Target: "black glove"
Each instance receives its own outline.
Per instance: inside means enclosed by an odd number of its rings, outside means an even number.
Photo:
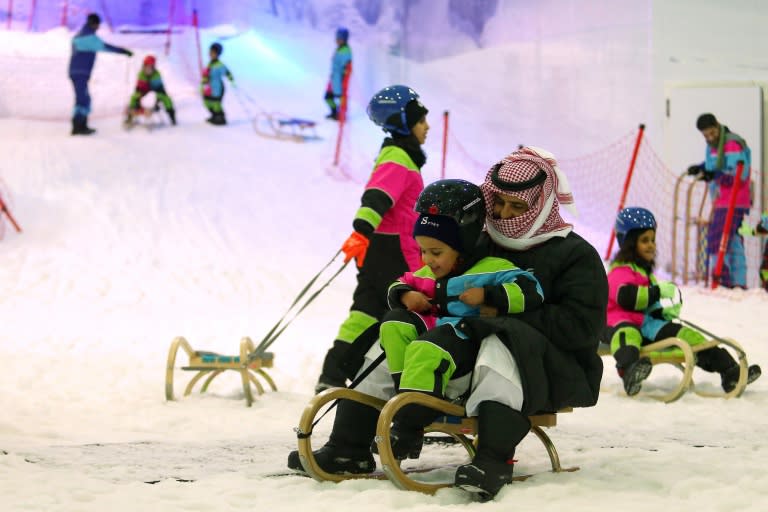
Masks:
[[[715,178],[715,173],[711,172],[707,172],[705,171],[700,175],[699,179],[703,181],[708,182]]]
[[[133,56],[133,52],[129,50],[128,51],[126,48],[125,53],[128,57],[132,57]]]
[[[688,167],[687,172],[688,175],[696,175],[704,171],[704,167],[700,164],[696,164]]]

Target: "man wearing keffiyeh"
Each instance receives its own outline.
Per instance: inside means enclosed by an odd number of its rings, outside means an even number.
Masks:
[[[535,310],[503,315],[489,307],[485,316],[463,319],[460,326],[470,341],[480,345],[476,360],[461,362],[475,368],[472,373],[449,381],[445,395],[452,399],[469,395],[465,405],[466,415],[478,417],[477,453],[472,462],[456,469],[455,485],[484,499],[491,499],[511,480],[516,446],[531,431],[528,416],[541,411],[554,411],[566,407],[588,407],[596,404],[603,371],[601,358],[597,355],[598,337],[605,324],[608,290],[605,269],[598,253],[559,216],[560,203],[571,208],[573,200],[567,180],[551,154],[541,149],[527,147],[509,155],[491,167],[481,188],[485,199],[487,232],[482,233],[472,253],[477,257],[494,256],[506,259],[539,278],[544,302]],[[375,408],[349,400],[340,400],[329,442],[314,454],[319,465],[321,451],[328,471],[343,464],[347,473],[369,473],[376,468],[368,447],[375,436],[379,412]],[[357,384],[356,391],[388,401],[396,392],[387,365],[372,364],[382,352],[378,343],[367,352],[362,368],[374,368]],[[289,454],[289,468],[299,469],[298,452]],[[456,287],[451,277],[445,285],[447,290]]]
[[[486,498],[495,496],[505,484],[511,482],[515,447],[530,431],[529,415],[539,411],[553,411],[565,407],[588,407],[597,403],[603,363],[597,355],[598,337],[605,322],[607,301],[607,281],[604,266],[596,250],[575,232],[560,216],[559,208],[561,204],[575,212],[569,185],[552,154],[539,148],[523,147],[491,167],[481,187],[486,201],[486,237],[480,241],[488,255],[506,258],[518,266],[531,271],[540,279],[545,303],[538,309],[508,316],[465,319],[472,332],[472,338],[481,344],[472,382],[472,391],[465,406],[467,414],[478,417],[478,451],[472,462],[457,469],[455,485]]]

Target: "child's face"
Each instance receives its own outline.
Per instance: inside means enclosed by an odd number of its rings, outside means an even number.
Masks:
[[[655,230],[651,229],[648,229],[639,234],[636,244],[636,253],[638,257],[648,262],[650,262],[654,260],[656,252],[655,235]]]
[[[143,69],[145,74],[150,75],[154,73],[155,68],[153,65],[149,64],[145,65],[144,65]]]
[[[511,195],[497,193],[494,194],[493,207],[493,217],[506,220],[507,219],[518,217],[524,214],[530,209],[528,204],[521,199]]]
[[[218,56],[218,55],[214,49],[210,49],[209,52],[209,56],[211,60],[215,60]]]
[[[443,242],[434,238],[426,236],[416,236],[415,239],[421,250],[421,257],[424,264],[428,265],[437,278],[441,278],[449,275],[456,265],[459,258],[459,252]]]
[[[428,131],[430,127],[426,119],[426,115],[410,129],[412,133],[421,146],[425,143],[427,136]]]

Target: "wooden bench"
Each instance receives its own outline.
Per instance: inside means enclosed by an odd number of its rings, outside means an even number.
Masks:
[[[643,346],[640,351],[640,357],[648,357],[653,365],[669,364],[682,371],[682,377],[676,386],[671,390],[662,394],[642,392],[634,396],[647,396],[668,403],[674,402],[690,390],[700,396],[726,398],[739,397],[743,392],[747,384],[748,363],[745,352],[736,341],[728,338],[713,339],[701,344],[692,346],[683,340],[675,337],[671,337]],[[728,393],[722,392],[711,393],[697,390],[693,380],[693,373],[696,363],[696,353],[720,345],[724,345],[734,350],[737,354],[740,371],[738,382],[734,389]],[[599,356],[612,357],[609,344],[601,342],[598,351]]]
[[[476,418],[466,417],[462,406],[441,400],[422,393],[401,393],[387,402],[347,388],[331,388],[315,396],[304,410],[297,429],[299,458],[306,472],[316,480],[337,482],[350,479],[371,478],[388,479],[399,488],[433,494],[439,489],[453,486],[453,482],[427,483],[412,479],[410,472],[401,468],[400,463],[393,455],[390,442],[390,428],[392,420],[399,409],[406,405],[416,403],[432,408],[447,415],[430,425],[424,431],[445,433],[457,440],[467,451],[470,457],[475,456],[475,441],[470,436],[476,437]],[[333,474],[325,472],[317,463],[312,452],[311,436],[316,414],[328,403],[340,399],[349,399],[379,409],[380,413],[375,440],[377,444],[383,472],[368,474]],[[579,468],[563,468],[560,463],[559,456],[553,443],[542,427],[554,427],[557,422],[557,413],[552,412],[529,416],[532,431],[544,445],[549,456],[552,472],[575,471]],[[516,480],[524,480],[531,475],[523,475],[512,478]],[[570,408],[558,412],[571,412]]]
[[[195,351],[184,337],[177,337],[172,341],[169,351],[166,370],[165,392],[167,401],[174,400],[173,383],[176,368],[175,364],[177,353],[181,347],[188,356],[188,365],[180,367],[181,370],[196,372],[185,388],[184,396],[189,395],[198,381],[207,376],[202,385],[200,392],[205,393],[212,380],[225,371],[232,370],[240,373],[247,406],[252,406],[253,400],[252,383],[259,396],[265,392],[264,387],[257,377],[263,379],[273,391],[277,390],[275,383],[264,369],[273,367],[274,353],[266,352],[256,357],[253,341],[248,337],[243,337],[240,342],[239,355],[230,356],[207,351]]]

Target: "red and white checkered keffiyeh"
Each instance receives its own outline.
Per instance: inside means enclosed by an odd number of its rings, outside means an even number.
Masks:
[[[563,220],[559,212],[559,205],[563,204],[575,214],[573,207],[573,198],[566,177],[559,169],[553,155],[545,150],[533,147],[524,147],[504,158],[489,170],[481,187],[485,200],[487,217],[486,228],[492,239],[498,244],[510,249],[521,250],[537,245],[553,237],[565,237],[572,230],[572,226]],[[526,202],[530,209],[523,215],[507,219],[493,218],[494,195],[498,193],[513,196]],[[511,191],[497,185],[498,181],[511,184],[522,183],[536,178],[542,170],[545,175],[544,181],[523,190]]]

